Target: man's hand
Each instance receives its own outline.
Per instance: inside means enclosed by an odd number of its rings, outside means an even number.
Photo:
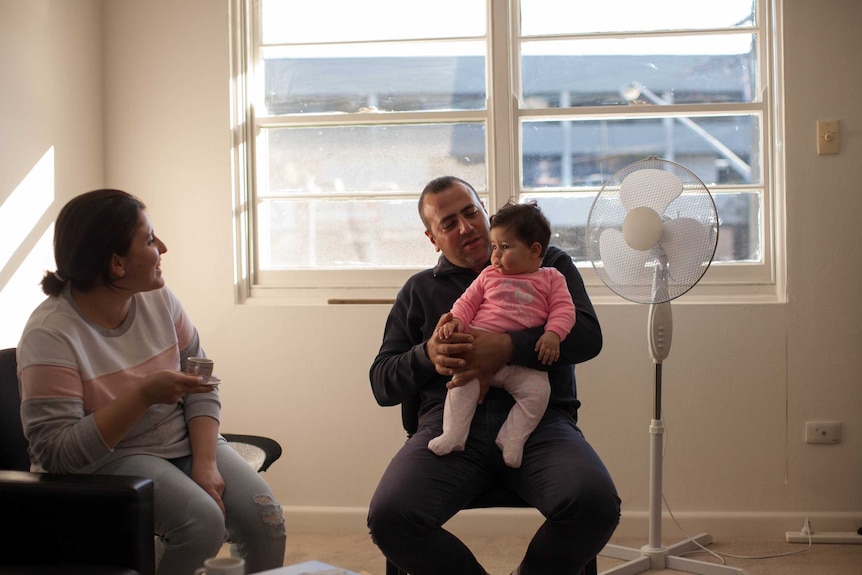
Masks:
[[[451,389],[465,384],[474,379],[478,380],[480,384],[478,403],[482,403],[490,385],[490,381],[495,374],[510,361],[512,354],[512,339],[507,333],[498,334],[481,330],[471,330],[470,334],[474,337],[471,348],[462,355],[465,362],[463,369],[456,370],[454,377],[446,386]]]
[[[441,326],[446,323],[452,321],[453,317],[451,313],[445,313],[440,319],[431,337],[426,342],[425,347],[426,355],[435,366],[436,371],[442,375],[452,376],[466,365],[464,355],[472,349],[473,336],[465,333],[454,333],[444,340],[441,336]]]

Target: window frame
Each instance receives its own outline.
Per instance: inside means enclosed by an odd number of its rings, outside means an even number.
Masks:
[[[507,190],[517,190],[519,194],[542,190],[521,187],[521,126],[524,121],[567,118],[608,118],[656,116],[656,106],[627,107],[624,111],[598,107],[528,109],[520,107],[520,45],[521,39],[518,18],[519,0],[488,0],[487,26],[486,79],[487,104],[484,110],[433,112],[404,112],[293,115],[288,117],[256,117],[254,95],[262,93],[260,76],[253,73],[259,61],[257,43],[260,0],[230,0],[231,39],[231,121],[233,137],[232,167],[234,194],[235,275],[236,295],[238,302],[304,304],[390,301],[408,278],[422,268],[355,270],[323,270],[269,271],[256,269],[255,188],[262,155],[256,153],[256,138],[260,127],[283,126],[328,126],[402,124],[421,122],[456,122],[471,121],[486,122],[487,194],[479,192],[490,214],[511,197]],[[762,190],[761,239],[762,263],[713,264],[696,287],[683,298],[690,302],[786,302],[783,243],[784,218],[783,95],[781,29],[781,0],[756,0],[757,33],[761,35],[758,54],[758,83],[762,96],[759,101],[739,104],[676,104],[673,115],[693,116],[746,112],[760,115],[762,185],[733,186],[737,189]],[[578,266],[594,302],[624,302],[603,284],[590,265]],[[422,236],[421,222],[416,218],[416,235]],[[670,33],[683,35],[691,31],[681,30]],[[628,35],[615,33],[606,37],[624,37]]]

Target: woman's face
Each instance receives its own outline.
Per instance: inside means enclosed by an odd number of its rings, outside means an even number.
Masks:
[[[134,293],[148,291],[161,288],[165,284],[160,266],[161,255],[167,251],[166,245],[154,235],[151,223],[146,213],[139,210],[138,224],[128,251],[125,256],[115,256],[115,275],[120,277],[115,281],[117,286],[130,290]]]

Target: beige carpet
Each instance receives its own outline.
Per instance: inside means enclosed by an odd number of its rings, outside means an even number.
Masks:
[[[385,575],[385,563],[383,557],[367,535],[324,535],[290,534],[284,565],[298,564],[312,559],[367,575]],[[745,559],[725,558],[726,564],[745,569],[751,575],[862,575],[862,545],[842,545],[816,544],[803,553],[785,557],[764,559]],[[508,575],[521,558],[528,542],[523,537],[507,536],[465,536],[461,537],[473,551],[491,575]],[[718,540],[708,547],[716,552],[744,556],[772,555],[805,549],[807,545],[789,544],[779,537],[773,540]],[[639,549],[646,541],[627,539],[613,539],[611,543]],[[599,565],[600,572],[621,562],[600,556]],[[648,574],[680,575],[679,570],[648,570]],[[715,558],[706,554],[689,556],[697,560],[717,562]]]

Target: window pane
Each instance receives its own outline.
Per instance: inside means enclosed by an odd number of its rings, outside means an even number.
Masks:
[[[303,113],[390,111],[471,110],[484,109],[486,97],[484,41],[467,42],[375,44],[361,46],[285,47],[263,49],[266,115]]]
[[[522,47],[522,93],[525,108],[594,106],[613,106],[635,104],[667,105],[671,104],[755,102],[761,97],[757,88],[755,36],[748,34],[659,38],[639,38],[542,42],[523,42]]]
[[[761,130],[759,116],[751,114],[701,117],[667,117],[624,119],[543,121],[522,121],[522,148],[523,186],[527,188],[571,188],[600,186],[610,175],[632,162],[652,155],[680,163],[693,172],[708,186],[716,184],[762,184],[760,149]]]
[[[604,0],[600,2],[580,0],[521,0],[521,27],[523,35],[648,31],[691,29],[726,28],[754,25],[755,9],[753,0],[723,0],[708,3],[689,0]]]
[[[359,193],[382,195],[387,193],[418,194],[431,179],[442,174],[453,173],[468,180],[480,191],[485,189],[485,132],[484,123],[448,124],[282,128],[262,130],[262,144],[267,156],[266,174],[269,180],[258,184],[258,197]],[[479,144],[468,152],[455,144],[461,139]]]
[[[433,3],[420,5],[402,0],[364,0],[360,2],[352,0],[263,0],[261,6],[263,44],[369,41],[417,38],[442,38],[475,37],[484,35],[486,28],[486,0],[437,0]]]
[[[700,176],[714,196],[721,224],[715,263],[765,263],[763,230],[769,229],[768,194],[764,179],[767,146],[762,131],[772,105],[770,87],[761,85],[767,71],[759,69],[769,16],[756,14],[766,3],[753,1],[631,0],[443,0],[427,5],[401,0],[314,0],[242,0],[255,8],[247,39],[251,42],[248,98],[254,103],[246,119],[254,124],[253,206],[255,283],[288,287],[333,286],[336,276],[347,287],[390,286],[405,270],[432,266],[438,255],[423,234],[415,202],[429,179],[449,173],[470,180],[490,206],[502,205],[512,194],[539,201],[552,223],[553,243],[568,251],[581,266],[588,266],[583,232],[595,195],[617,170],[650,156],[676,161]],[[729,274],[764,273],[762,266],[735,266]],[[508,26],[509,9],[520,10],[520,27]],[[518,106],[510,106],[511,88],[517,88]],[[488,114],[487,102],[495,102],[495,115]]]
[[[596,193],[582,193],[578,194],[521,194],[520,202],[535,200],[551,224],[551,237],[550,244],[566,251],[576,263],[589,263],[586,249],[585,230],[589,213],[596,196]]]
[[[720,222],[718,243],[713,262],[761,262],[763,257],[761,223],[763,219],[762,208],[762,194],[758,192],[737,192],[735,193],[713,193],[713,198],[715,202]]]
[[[761,192],[712,192],[720,223],[718,244],[713,262],[760,262],[762,258],[761,201]],[[590,210],[596,193],[566,194],[531,194],[521,194],[521,201],[535,200],[549,220],[552,228],[551,244],[568,252],[576,263],[591,264],[586,250],[585,231]]]
[[[258,265],[263,270],[316,269],[341,269],[430,267],[436,261],[437,255],[429,241],[422,233],[422,225],[417,211],[418,191],[416,197],[408,200],[313,200],[280,200],[263,202],[260,206],[258,223],[260,252]]]

